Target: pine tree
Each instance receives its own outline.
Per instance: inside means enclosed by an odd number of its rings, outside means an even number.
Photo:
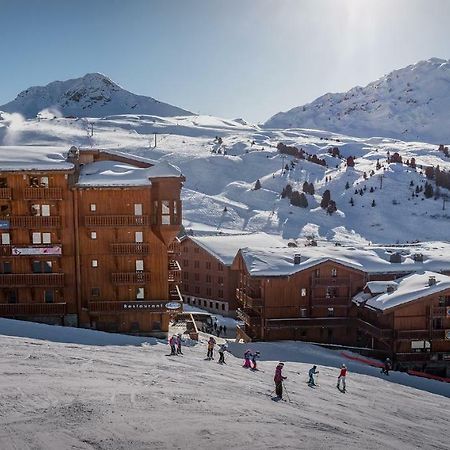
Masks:
[[[328,214],[332,215],[336,210],[337,212],[337,207],[335,201],[331,200],[330,200],[326,209]]]
[[[347,180],[345,187],[345,189],[349,189],[350,187],[349,183]]]
[[[426,182],[425,184],[425,188],[424,193],[425,198],[429,198],[433,197],[434,193],[433,188],[431,184]]]
[[[331,199],[331,195],[329,190],[325,190],[322,196],[322,199],[320,205],[323,209],[327,208]]]

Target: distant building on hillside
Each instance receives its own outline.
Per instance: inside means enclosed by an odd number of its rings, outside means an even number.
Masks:
[[[231,265],[239,249],[251,245],[255,246],[274,245],[281,246],[285,245],[281,239],[264,233],[256,233],[252,234],[221,235],[211,236],[184,236],[181,241],[181,256],[180,260],[183,277],[181,287],[183,298],[186,304],[203,308],[211,312],[227,316],[235,316],[237,304],[236,299],[236,290],[238,282],[238,273],[231,270]]]
[[[60,148],[38,147],[2,147],[0,153],[0,316],[85,327],[108,331],[159,334],[167,332],[170,312],[181,307],[181,298],[177,285],[181,272],[179,265],[173,258],[177,235],[181,226],[181,209],[180,192],[184,177],[171,165],[155,165],[146,159],[104,150],[80,150],[74,147],[63,153]]]

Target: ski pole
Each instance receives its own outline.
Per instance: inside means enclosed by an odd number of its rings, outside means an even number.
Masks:
[[[290,398],[287,390],[284,383],[282,382],[284,389],[284,390],[286,393],[287,398],[290,403]]]

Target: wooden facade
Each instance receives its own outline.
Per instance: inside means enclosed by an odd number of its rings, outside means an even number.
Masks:
[[[147,169],[152,165],[143,160],[96,150],[81,150],[71,149],[67,161],[74,165],[71,170],[28,170],[0,171],[0,231],[1,235],[0,256],[0,316],[74,325],[110,331],[149,333],[155,334],[167,332],[171,308],[175,308],[181,299],[178,287],[181,271],[176,258],[176,238],[181,226],[181,207],[180,194],[183,178],[180,174],[156,175],[146,184],[115,186],[110,184],[91,186],[78,182],[82,168],[99,161],[116,161]]]
[[[362,272],[345,266],[336,262],[326,261],[287,276],[257,277],[249,275],[240,252],[232,265],[240,274],[236,295],[240,306],[237,313],[239,318],[245,323],[245,328],[238,330],[245,339],[260,340],[277,340],[288,339],[351,345],[356,339],[355,316],[352,306],[352,296],[361,290],[366,281],[366,275]]]
[[[235,316],[237,306],[236,291],[238,283],[238,272],[231,269],[231,266],[218,259],[214,254],[208,251],[187,236],[181,240],[181,252],[180,261],[182,272],[182,278],[181,291],[184,302],[193,306],[198,306],[211,312],[227,316]]]

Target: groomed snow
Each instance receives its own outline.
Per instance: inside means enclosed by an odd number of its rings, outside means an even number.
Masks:
[[[184,357],[167,357],[168,347],[164,342],[153,345],[92,345],[87,345],[35,339],[30,329],[27,337],[0,336],[2,352],[0,384],[0,446],[1,450],[20,449],[46,450],[79,449],[85,450],[186,449],[264,449],[268,448],[297,449],[377,449],[448,448],[448,419],[450,388],[448,384],[392,372],[389,378],[383,377],[378,369],[343,359],[340,353],[297,342],[250,344],[250,348],[261,352],[260,371],[254,372],[242,368],[242,353],[249,345],[230,344],[231,354],[226,355],[227,364],[222,366],[213,361],[205,361],[206,343],[184,348]],[[285,361],[286,390],[290,402],[275,402],[271,400],[274,368],[279,358]],[[346,394],[339,392],[335,386],[339,366],[344,360],[349,368]],[[318,365],[320,386],[314,390],[306,385],[307,372],[313,363]],[[68,329],[54,327],[61,338]],[[16,322],[18,328],[27,330],[26,322]],[[98,333],[79,329],[77,334]],[[0,320],[0,334],[5,321]]]

